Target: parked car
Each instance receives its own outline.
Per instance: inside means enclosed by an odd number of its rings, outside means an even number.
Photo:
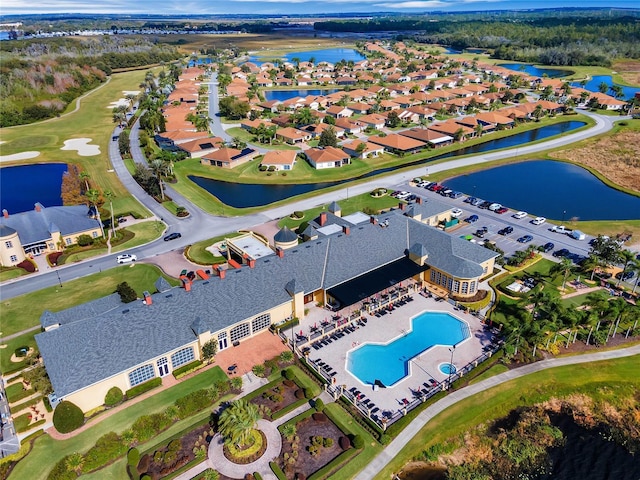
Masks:
[[[523,236],[518,238],[517,241],[520,243],[527,243],[533,240],[533,237],[530,235],[525,235]]]
[[[484,203],[484,200],[483,200],[479,198],[475,198],[472,202],[469,203],[474,206],[478,206]]]
[[[565,234],[569,232],[569,228],[568,230],[564,225],[559,226],[553,225],[549,230],[552,232]]]
[[[564,248],[561,249],[556,251],[551,254],[555,257],[565,257],[571,254],[571,253],[568,249]]]
[[[137,260],[137,256],[133,254],[122,254],[117,256],[116,260],[118,264],[121,264],[134,262]]]
[[[499,214],[503,214],[507,212],[509,208],[503,207],[500,208],[494,211]]]
[[[451,216],[454,218],[458,218],[463,212],[462,210],[458,208],[454,208],[451,213]]]
[[[438,193],[443,196],[448,197],[453,193],[453,190],[449,189],[445,189],[438,192]]]
[[[601,279],[606,280],[611,278],[612,276],[612,274],[610,272],[606,271],[602,271],[600,272],[596,272],[596,274],[595,275]]]
[[[401,200],[405,199],[411,195],[410,193],[405,191],[402,191],[395,197]]]
[[[527,212],[523,211],[519,211],[512,216],[517,219],[521,219],[527,216],[528,215]]]
[[[502,206],[500,203],[493,203],[487,208],[491,211],[495,211],[494,212],[503,207]]]
[[[475,197],[470,196],[466,198],[465,197],[464,203],[474,204],[472,203],[478,199]]]
[[[488,209],[493,203],[494,202],[487,201],[483,201],[478,207],[482,209]]]
[[[458,191],[455,191],[450,194],[450,198],[455,199],[459,198],[464,195],[463,193]]]
[[[415,194],[411,194],[405,199],[407,202],[411,202],[416,200],[417,196]]]
[[[475,223],[479,218],[476,214],[470,216],[465,219],[465,222],[470,223]]]
[[[535,225],[540,225],[545,223],[546,222],[546,218],[542,217],[536,217],[535,219],[531,220],[531,223]]]
[[[498,234],[505,236],[512,233],[514,229],[510,226],[508,226],[498,231]]]
[[[552,250],[553,250],[555,246],[552,242],[548,242],[541,248],[543,252],[547,253]]]
[[[576,240],[583,240],[587,237],[586,236],[582,231],[578,230],[573,230],[570,234],[571,238],[575,239]]]
[[[621,279],[624,281],[628,281],[634,277],[634,272],[632,271],[621,271],[615,274],[615,278],[620,280]]]
[[[174,232],[164,237],[164,241],[169,241],[181,238],[181,233],[177,232]]]

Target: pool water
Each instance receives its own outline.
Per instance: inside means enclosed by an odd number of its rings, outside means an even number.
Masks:
[[[442,312],[424,312],[411,320],[411,329],[399,337],[386,344],[365,343],[347,354],[347,370],[364,384],[374,384],[377,380],[389,388],[404,378],[410,375],[409,361],[435,345],[453,346],[470,337],[470,332],[467,324],[448,313]]]
[[[457,370],[454,364],[448,363],[444,363],[438,366],[441,373],[448,375],[456,373]]]

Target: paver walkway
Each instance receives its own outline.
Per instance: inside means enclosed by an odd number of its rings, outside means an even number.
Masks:
[[[354,479],[359,480],[372,480],[393,459],[397,456],[410,440],[431,420],[437,415],[462,400],[506,382],[540,371],[556,367],[620,358],[640,354],[640,344],[623,349],[606,351],[582,355],[549,359],[504,372],[454,392],[425,409],[363,470]]]

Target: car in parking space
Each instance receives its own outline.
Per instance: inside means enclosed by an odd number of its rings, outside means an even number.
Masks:
[[[514,229],[510,226],[508,226],[498,231],[498,234],[505,236],[512,233]]]
[[[174,232],[164,237],[164,241],[169,241],[181,238],[181,233],[177,232]]]
[[[451,213],[451,216],[454,218],[456,218],[460,216],[463,212],[462,210],[458,208],[454,208]]]
[[[405,191],[402,191],[396,195],[396,199],[397,198],[401,200],[405,199],[411,195],[410,193]]]
[[[133,254],[121,254],[116,257],[116,260],[118,264],[131,263],[136,261],[137,260],[137,256]]]
[[[405,200],[408,202],[416,201],[417,197],[415,194],[411,194]]]
[[[517,241],[520,243],[527,243],[533,240],[533,237],[530,235],[525,235],[523,236],[518,238]]]
[[[457,191],[453,191],[449,196],[451,197],[449,198],[455,199],[459,198],[464,195],[462,192]]]
[[[472,196],[470,196],[464,199],[464,203],[474,204],[472,203],[477,200],[477,198]]]
[[[494,212],[498,214],[503,214],[507,212],[508,210],[509,209],[505,207],[501,207]]]
[[[491,211],[495,211],[494,212],[503,207],[502,206],[500,203],[493,203],[487,208]]]
[[[474,215],[476,214],[470,216],[465,219],[465,222],[470,223],[475,223],[479,219],[478,215]]]
[[[546,218],[542,217],[536,217],[535,219],[531,220],[531,223],[535,225],[540,225],[545,223],[546,222]]]
[[[512,215],[514,217],[512,218],[521,219],[527,216],[528,215],[527,212],[523,211],[520,211]]]
[[[479,206],[485,202],[484,200],[479,198],[475,198],[472,202],[470,202],[472,206]]]
[[[633,278],[634,276],[634,272],[632,271],[621,271],[615,274],[615,278],[620,280],[627,281]]]
[[[555,245],[551,242],[548,242],[542,246],[541,249],[544,253],[548,253],[550,251],[554,249]]]
[[[422,188],[426,189],[430,188],[429,187],[433,182],[428,181],[424,181],[421,186]]]
[[[452,192],[453,194],[453,190],[451,189],[444,189],[439,192],[438,193],[443,196],[448,197],[449,197]]]
[[[426,188],[431,191],[435,191],[439,186],[440,185],[436,183],[438,182],[433,182]]]
[[[483,238],[486,233],[488,233],[488,228],[485,226],[482,227],[474,232],[474,235],[479,238]]]
[[[564,248],[561,249],[556,251],[551,254],[555,257],[565,257],[570,255],[571,253],[568,249]]]
[[[493,203],[494,202],[487,201],[483,201],[478,207],[481,209],[488,209]]]

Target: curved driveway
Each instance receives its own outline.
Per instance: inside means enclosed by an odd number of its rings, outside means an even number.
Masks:
[[[377,187],[391,188],[414,177],[465,166],[484,163],[559,147],[605,133],[613,128],[613,122],[630,117],[612,117],[584,111],[583,113],[596,121],[596,125],[585,130],[531,145],[455,159],[433,165],[429,164],[382,177],[376,177],[353,186],[346,186],[340,189],[264,210],[260,213],[237,217],[212,216],[204,212],[169,186],[165,190],[180,205],[185,206],[192,215],[184,219],[177,219],[146,194],[133,179],[124,166],[116,141],[111,141],[109,149],[110,157],[113,167],[123,183],[142,204],[168,225],[168,231],[180,231],[182,238],[168,243],[161,239],[127,251],[137,255],[139,259],[152,257],[205,239],[242,229],[247,229],[290,214],[293,210],[305,210],[367,192]],[[0,300],[5,300],[12,297],[58,284],[58,273],[62,282],[85,276],[98,271],[116,266],[115,254],[93,258],[81,263],[59,267],[56,272],[50,271],[11,280],[4,283],[0,289]],[[229,139],[215,113],[218,109],[217,80],[213,76],[209,108],[212,121],[212,133]],[[143,162],[138,140],[139,127],[137,123],[131,130],[132,155],[135,161]]]
[[[626,357],[640,354],[640,344],[625,349],[611,350],[594,353],[550,359],[527,365],[494,376],[477,383],[453,392],[424,410],[377,456],[354,479],[359,480],[370,480],[380,473],[385,466],[398,455],[403,447],[431,420],[437,415],[462,400],[514,379],[551,368]]]

